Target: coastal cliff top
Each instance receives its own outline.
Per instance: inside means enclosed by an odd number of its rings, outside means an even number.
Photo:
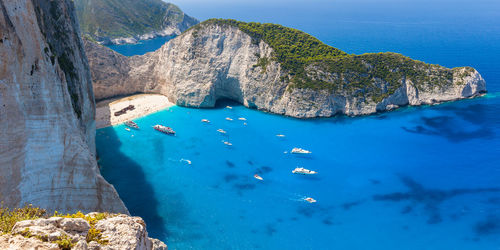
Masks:
[[[363,95],[370,92],[372,100],[377,102],[390,95],[401,86],[403,79],[410,80],[417,89],[430,88],[441,88],[454,83],[453,78],[459,72],[464,75],[470,75],[477,71],[470,67],[463,67],[451,69],[435,64],[428,64],[394,52],[372,53],[367,53],[359,55],[349,54],[341,50],[325,44],[316,38],[302,31],[276,24],[252,22],[248,23],[229,19],[209,19],[191,28],[192,34],[196,37],[201,30],[212,25],[235,27],[250,36],[253,44],[257,45],[262,41],[274,49],[274,55],[270,58],[261,57],[257,66],[261,66],[264,70],[271,60],[278,61],[288,75],[282,77],[282,81],[291,81],[291,88],[302,88],[347,93],[351,95]],[[387,88],[383,90],[377,87],[379,81],[387,84]]]

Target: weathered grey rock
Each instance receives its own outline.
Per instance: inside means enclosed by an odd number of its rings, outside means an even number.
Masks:
[[[78,210],[87,211],[104,211],[128,213],[114,188],[103,179],[97,167],[95,151],[95,105],[88,65],[79,34],[72,1],[68,0],[55,1],[43,0],[0,0],[0,138],[0,199],[5,206],[16,207],[28,203],[50,210],[73,212]]]
[[[241,103],[248,107],[299,118],[326,117],[341,114],[353,116],[371,114],[377,112],[391,110],[401,106],[431,104],[473,97],[486,91],[485,82],[477,71],[471,68],[453,68],[453,80],[446,80],[446,84],[440,86],[431,81],[414,83],[410,80],[405,78],[400,79],[401,85],[395,92],[380,100],[374,100],[342,90],[316,90],[304,88],[294,88],[289,80],[289,76],[277,61],[271,59],[264,69],[257,65],[261,57],[273,58],[273,49],[261,39],[257,45],[251,37],[237,28],[229,25],[204,24],[186,32],[162,46],[159,50],[144,55],[127,58],[98,45],[87,43],[85,48],[88,54],[94,83],[94,92],[100,99],[139,92],[164,94],[178,105],[193,107],[213,107],[218,99],[227,98]],[[320,65],[310,65],[307,69],[307,73],[311,78],[329,83],[339,80],[338,72],[330,72]],[[372,81],[382,89],[386,89],[389,83],[374,77]],[[435,76],[431,69],[428,73],[430,79]],[[422,73],[427,69],[417,69]],[[347,86],[350,83],[343,80]]]
[[[60,249],[57,244],[48,242],[43,242],[38,239],[34,238],[26,238],[20,235],[0,235],[0,249],[19,250],[58,250]]]
[[[118,249],[153,250],[166,250],[167,246],[162,242],[156,239],[149,238],[148,235],[145,222],[139,217],[132,217],[122,214],[100,220],[96,223],[95,228],[101,232],[103,239],[108,241],[108,244],[100,244],[94,241],[87,242],[86,237],[91,227],[86,220],[79,218],[67,218],[55,217],[44,219],[29,220],[17,222],[12,230],[12,234],[0,237],[0,249],[54,249],[54,243],[49,243],[59,239],[63,236],[68,236],[75,243],[74,250],[114,250]],[[24,234],[29,231],[31,238],[25,238],[15,234]],[[85,216],[95,216],[95,213],[90,213]],[[42,242],[36,238],[45,239],[46,242]],[[55,249],[58,249],[56,244]]]

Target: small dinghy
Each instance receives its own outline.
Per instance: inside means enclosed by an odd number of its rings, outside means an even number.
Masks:
[[[224,118],[228,121],[233,121],[233,119],[228,117]]]
[[[254,177],[256,179],[263,181],[263,178],[257,174],[255,174]]]
[[[313,152],[300,148],[293,148],[291,152],[291,153],[298,154],[310,154]]]
[[[294,174],[310,175],[317,174],[317,172],[315,171],[310,170],[300,167],[295,168],[292,172]]]
[[[176,133],[172,128],[161,125],[155,125],[153,128],[158,131],[163,133],[171,135],[175,135]]]
[[[310,203],[313,203],[318,202],[316,200],[310,197],[308,197],[304,199],[306,201]]]
[[[126,121],[124,124],[128,127],[136,129],[139,129],[139,127],[135,122],[131,121]]]
[[[222,129],[218,129],[217,132],[224,134],[226,134],[226,131]]]
[[[201,122],[208,123],[209,123],[211,122],[207,119],[202,119]]]

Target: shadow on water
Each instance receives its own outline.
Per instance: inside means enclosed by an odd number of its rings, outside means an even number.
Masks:
[[[460,142],[475,139],[493,139],[495,136],[494,127],[500,123],[500,119],[494,108],[490,105],[475,103],[476,104],[463,103],[455,105],[445,105],[433,108],[434,110],[439,111],[443,115],[429,116],[421,116],[415,123],[417,124],[413,127],[402,127],[403,130],[412,133],[437,136],[443,137],[452,142]],[[474,126],[473,130],[469,129]]]
[[[431,224],[441,223],[442,219],[440,209],[440,205],[445,201],[453,198],[459,196],[472,194],[500,192],[500,188],[496,187],[490,188],[460,189],[441,190],[439,189],[425,188],[422,184],[418,183],[413,179],[407,176],[399,176],[402,183],[407,187],[408,191],[404,192],[397,192],[372,196],[374,201],[407,202],[411,204],[404,207],[401,213],[404,214],[409,213],[415,209],[413,208],[419,206],[423,207],[428,216],[427,222]]]
[[[147,225],[150,236],[165,239],[168,235],[164,220],[159,214],[158,208],[159,204],[155,197],[155,193],[152,186],[148,181],[140,165],[128,157],[119,150],[122,144],[119,139],[115,131],[111,128],[107,128],[105,133],[99,135],[102,132],[98,132],[98,137],[106,135],[106,147],[98,146],[98,153],[101,157],[105,154],[107,158],[113,158],[113,165],[103,166],[101,171],[106,180],[112,184],[120,195],[121,198],[133,216],[139,216],[143,218]]]

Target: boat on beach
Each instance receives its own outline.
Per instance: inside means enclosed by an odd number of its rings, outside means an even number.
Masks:
[[[163,133],[171,135],[175,135],[176,133],[172,128],[161,125],[155,125],[153,128],[158,131]]]
[[[131,121],[126,121],[124,124],[128,127],[136,129],[139,129],[139,127],[135,122]]]
[[[318,173],[315,171],[310,170],[300,167],[298,167],[293,170],[292,171],[293,175],[294,174],[311,175],[316,174]]]
[[[291,153],[298,154],[310,154],[313,152],[300,148],[293,148],[291,152]]]

